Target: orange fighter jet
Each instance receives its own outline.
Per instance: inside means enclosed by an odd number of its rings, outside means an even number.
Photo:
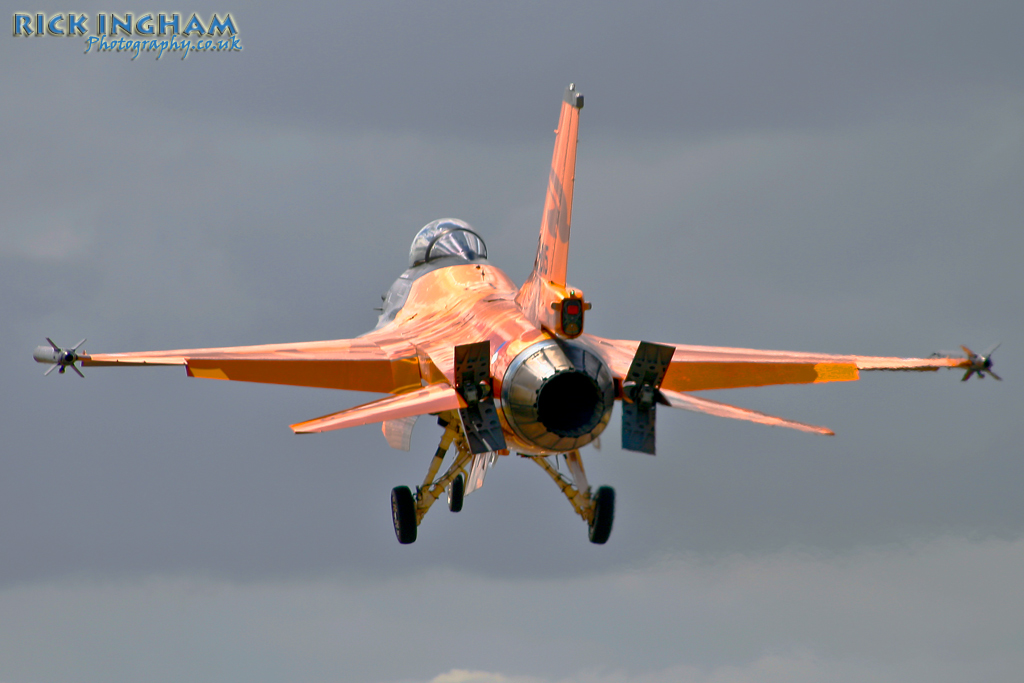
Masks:
[[[990,356],[911,358],[852,356],[667,344],[599,338],[584,332],[585,313],[591,306],[580,289],[566,284],[578,123],[584,97],[570,84],[561,107],[534,269],[521,288],[489,262],[484,241],[466,222],[442,218],[423,227],[413,240],[408,266],[387,293],[376,329],[354,339],[254,346],[93,355],[74,347],[64,350],[52,342],[36,349],[35,360],[82,374],[76,363],[86,366],[183,365],[191,377],[365,391],[389,394],[383,399],[290,426],[295,433],[321,432],[378,422],[392,447],[408,450],[414,421],[423,414],[436,415],[444,433],[421,486],[393,488],[391,498],[394,527],[400,544],[414,542],[421,518],[444,492],[451,510],[460,511],[465,494],[479,487],[498,456],[513,452],[534,461],[552,478],[587,525],[591,542],[606,543],[612,527],[615,497],[611,487],[590,488],[579,449],[599,437],[609,423],[615,401],[622,401],[622,448],[654,455],[656,410],[659,405],[829,435],[828,430],[693,396],[689,391],[857,380],[861,371],[880,370],[932,371],[942,367],[992,374]],[[441,467],[453,443],[456,454],[443,473]],[[560,471],[558,459],[563,459],[568,476]]]

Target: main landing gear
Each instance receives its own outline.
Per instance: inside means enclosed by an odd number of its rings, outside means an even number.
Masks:
[[[442,413],[439,422],[446,428],[422,484],[413,491],[405,485],[392,489],[391,505],[394,530],[400,544],[415,543],[419,523],[433,504],[443,493],[447,493],[448,507],[454,513],[463,509],[469,467],[473,460],[457,412]],[[603,486],[592,492],[586,477],[579,451],[574,451],[554,456],[526,456],[540,466],[556,483],[576,512],[588,525],[589,540],[597,545],[607,543],[614,522],[615,492],[611,487]],[[447,452],[454,442],[457,457],[443,474],[438,476]],[[559,471],[560,458],[568,471],[568,477]]]
[[[530,458],[536,463],[552,478],[569,501],[576,513],[588,524],[590,542],[597,544],[605,544],[610,536],[614,519],[615,499],[614,489],[606,486],[599,487],[596,492],[591,493],[578,449],[554,458],[563,458],[571,477],[566,477],[553,466],[547,457],[540,456]]]
[[[408,486],[400,486],[393,488],[391,496],[391,505],[394,528],[399,544],[409,544],[415,542],[417,535],[416,502]]]
[[[415,542],[417,535],[417,528],[423,517],[442,493],[447,492],[449,510],[459,512],[463,506],[468,466],[472,460],[472,455],[466,445],[466,440],[462,431],[458,415],[453,412],[438,420],[446,428],[422,485],[416,488],[415,494],[406,485],[393,488],[391,499],[394,530],[400,544],[409,544]],[[443,475],[437,476],[447,452],[454,441],[456,448],[456,458]]]
[[[598,488],[596,494],[593,498],[593,513],[588,523],[589,529],[589,538],[592,543],[603,544],[607,541],[610,535],[614,518],[615,492],[611,487],[603,486]]]

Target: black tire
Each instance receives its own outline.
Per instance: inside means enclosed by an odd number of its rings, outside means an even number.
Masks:
[[[464,501],[465,491],[465,477],[460,473],[452,481],[449,488],[448,497],[448,501],[449,509],[453,512],[458,512],[462,510]]]
[[[614,518],[615,498],[615,492],[611,487],[603,486],[598,488],[595,497],[594,513],[589,525],[589,540],[596,544],[603,544],[607,542],[611,532]]]
[[[394,487],[391,496],[391,503],[393,523],[396,536],[400,544],[411,544],[417,539],[417,527],[415,501],[409,487],[405,486]]]

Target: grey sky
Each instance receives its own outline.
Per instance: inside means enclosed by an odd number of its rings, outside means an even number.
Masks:
[[[488,673],[440,681],[799,680],[1003,680],[1020,669],[1021,595],[1024,466],[1019,439],[1024,235],[1024,61],[1017,39],[1024,9],[1018,2],[762,3],[722,1],[633,5],[323,4],[179,7],[179,12],[232,12],[244,52],[165,57],[88,54],[79,40],[3,38],[0,109],[0,343],[0,444],[0,681],[327,680],[428,681],[455,668]],[[587,96],[581,122],[569,279],[594,301],[587,330],[609,337],[823,352],[908,355],[1002,341],[995,367],[1006,380],[960,383],[957,374],[866,374],[859,383],[710,393],[711,398],[835,429],[833,439],[661,410],[656,458],[620,451],[617,412],[600,450],[583,453],[591,481],[618,490],[617,524],[608,545],[599,548],[537,466],[504,458],[458,516],[432,510],[414,546],[399,547],[390,528],[388,491],[421,479],[441,431],[422,418],[410,454],[390,450],[375,426],[295,439],[286,425],[369,400],[370,395],[191,380],[180,369],[86,370],[87,378],[47,376],[29,357],[44,336],[99,352],[353,337],[372,327],[379,296],[403,268],[416,229],[441,215],[467,219],[487,240],[492,262],[521,282],[532,263],[560,96],[570,80]]]

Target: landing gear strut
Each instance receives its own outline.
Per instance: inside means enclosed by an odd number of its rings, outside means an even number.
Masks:
[[[448,508],[454,513],[462,510],[466,490],[467,470],[474,457],[470,449],[457,411],[446,411],[439,416],[439,422],[445,430],[422,484],[415,489],[415,493],[405,486],[393,488],[391,498],[392,516],[396,536],[400,544],[410,544],[416,541],[418,525],[432,505],[443,493],[447,493]],[[588,537],[593,544],[604,544],[609,539],[614,520],[615,492],[611,487],[603,486],[592,492],[586,477],[579,451],[575,450],[554,456],[535,456],[530,458],[548,474],[564,494],[576,513],[588,524]],[[454,444],[456,449],[455,459],[444,473],[438,476],[447,451]],[[557,470],[559,458],[563,458],[569,477]]]
[[[530,458],[535,462],[554,480],[579,516],[588,523],[590,542],[603,545],[609,538],[614,520],[615,492],[611,487],[601,486],[592,494],[589,487],[578,449],[562,455],[571,475],[571,479],[560,473],[551,463],[547,457],[539,456]]]
[[[401,544],[413,543],[416,539],[418,525],[435,501],[447,490],[449,509],[456,513],[462,509],[464,499],[467,467],[474,457],[467,447],[459,416],[455,411],[447,411],[438,418],[445,430],[422,485],[416,488],[415,494],[406,486],[395,487],[392,492],[392,514],[396,536]],[[437,477],[448,449],[454,441],[457,453],[454,461],[442,476]]]

